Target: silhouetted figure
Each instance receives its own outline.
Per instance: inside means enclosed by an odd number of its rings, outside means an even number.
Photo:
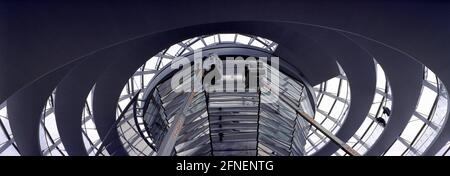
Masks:
[[[383,114],[387,114],[385,115],[390,116],[391,114],[391,110],[389,108],[385,107],[383,107]]]
[[[219,133],[219,141],[222,142],[223,140],[224,133],[223,135],[223,133]]]
[[[386,126],[386,121],[381,117],[377,117],[376,119],[377,123],[384,127]]]

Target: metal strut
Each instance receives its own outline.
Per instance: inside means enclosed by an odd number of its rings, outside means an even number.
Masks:
[[[159,148],[160,149],[157,153],[158,156],[169,156],[171,155],[176,143],[178,135],[179,135],[184,125],[184,121],[186,120],[186,115],[189,109],[193,99],[196,94],[196,90],[191,90],[190,94],[189,95],[180,109],[182,109],[182,111],[178,112],[174,118],[173,124],[172,124],[167,133],[164,137]]]
[[[303,112],[292,102],[280,94],[278,94],[278,97],[280,97],[282,101],[289,105],[291,108],[295,110],[297,114],[298,114],[309,123],[316,128],[336,144],[344,151],[351,156],[361,156],[358,152],[348,145],[343,141],[329,131],[314,119],[314,118],[307,114]],[[269,87],[268,83],[263,85]]]

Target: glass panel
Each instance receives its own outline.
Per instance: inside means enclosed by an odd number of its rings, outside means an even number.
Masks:
[[[391,147],[387,153],[386,152],[385,156],[398,156],[402,153],[407,149],[407,146],[406,146],[399,141],[397,140]]]
[[[235,38],[235,35],[237,34],[220,34],[221,43],[222,42],[234,42]]]

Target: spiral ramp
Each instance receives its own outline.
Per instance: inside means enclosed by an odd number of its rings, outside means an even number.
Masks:
[[[215,53],[226,55],[275,56],[280,58],[280,73],[289,78],[285,99],[300,99],[297,103],[310,103],[313,111],[307,112],[326,132],[294,115],[291,126],[284,132],[263,124],[272,121],[281,124],[290,120],[289,113],[272,112],[276,107],[261,106],[262,98],[255,93],[236,97],[253,101],[245,107],[218,108],[237,95],[223,95],[203,92],[194,95],[195,106],[186,119],[171,155],[300,155],[313,156],[332,155],[341,156],[352,155],[343,145],[360,155],[380,156],[385,155],[450,155],[450,125],[447,121],[449,107],[447,86],[450,81],[449,71],[450,61],[449,27],[445,19],[450,18],[446,5],[414,3],[403,6],[397,3],[353,4],[276,3],[269,1],[261,3],[235,1],[231,2],[217,2],[214,9],[209,2],[194,4],[180,2],[176,4],[143,2],[101,4],[93,2],[77,2],[67,4],[12,2],[2,3],[0,7],[0,36],[0,62],[0,155],[8,155],[153,156],[160,155],[171,126],[178,122],[175,113],[180,105],[176,98],[184,100],[189,96],[166,92],[163,84],[174,72],[169,66],[177,56],[188,56],[201,49],[204,55]],[[238,114],[251,107],[257,108],[248,111],[256,114]],[[285,142],[275,136],[279,133],[287,137]],[[290,109],[282,112],[297,111],[290,104]],[[330,136],[337,138],[344,143],[339,144]],[[233,120],[222,122],[222,116]],[[233,110],[234,116],[226,115]]]

